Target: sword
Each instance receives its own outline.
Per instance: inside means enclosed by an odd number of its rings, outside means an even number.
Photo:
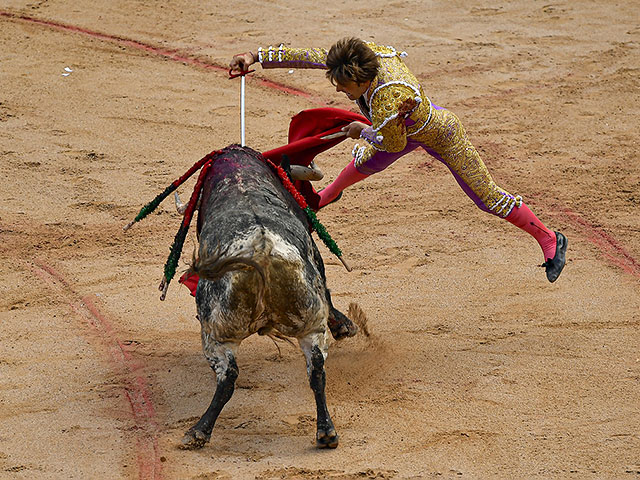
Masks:
[[[241,71],[239,74],[233,74],[233,69],[229,69],[229,79],[233,79],[241,76],[240,109],[241,125],[241,146],[245,146],[246,142],[245,141],[245,76],[250,73],[256,71],[254,70]]]
[[[340,131],[338,132],[321,137],[322,140],[329,140],[345,136],[347,135],[347,132]]]

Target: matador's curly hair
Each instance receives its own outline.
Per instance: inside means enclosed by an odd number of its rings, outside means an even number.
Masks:
[[[377,74],[379,66],[378,58],[372,50],[367,46],[365,42],[357,38],[345,38],[335,43],[328,52],[326,63],[328,69],[326,75],[333,85],[340,84],[345,84],[350,81],[360,84],[373,80]]]

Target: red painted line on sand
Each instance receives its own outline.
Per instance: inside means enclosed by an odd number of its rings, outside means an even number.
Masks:
[[[175,50],[166,49],[139,41],[107,34],[72,25],[36,18],[4,11],[0,11],[0,15],[12,19],[25,21],[61,30],[79,33],[95,38],[120,44],[124,46],[141,50],[176,61],[206,69],[228,73],[228,68],[193,57]],[[557,210],[562,211],[573,226],[583,233],[588,240],[601,250],[608,261],[634,276],[640,278],[640,262],[631,256],[617,240],[600,228],[593,225],[577,213],[572,211],[566,207],[556,206]],[[322,105],[327,105],[324,101],[302,90],[265,79],[256,78],[260,85],[269,88],[308,99],[313,102]]]
[[[50,20],[46,20],[5,11],[0,11],[0,16],[11,19],[24,21],[59,30],[82,34],[94,38],[118,44],[130,48],[140,50],[175,61],[213,71],[222,72],[228,75],[229,68],[221,65],[194,57],[174,49],[168,49],[140,41],[123,37],[108,34],[73,25],[66,24]],[[261,86],[304,98],[316,104],[325,105],[325,102],[316,96],[306,91],[264,78],[247,76],[248,81],[255,81]]]
[[[593,224],[577,213],[567,207],[556,205],[552,205],[552,209],[556,211],[566,221],[570,223],[589,241],[599,248],[607,260],[631,275],[640,278],[640,262],[633,257],[616,239],[600,227]]]
[[[80,297],[74,290],[70,284],[60,273],[44,262],[35,260],[35,267],[31,267],[32,272],[51,287],[66,292],[71,299],[69,303],[73,311],[87,322],[103,344],[107,347],[109,360],[112,368],[124,378],[124,395],[128,401],[135,424],[136,442],[136,453],[140,480],[160,480],[162,470],[157,436],[158,428],[156,420],[156,414],[150,391],[145,378],[135,373],[139,367],[117,337],[111,323],[100,311],[93,301],[87,296]]]

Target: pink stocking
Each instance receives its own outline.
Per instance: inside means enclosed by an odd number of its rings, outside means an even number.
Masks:
[[[318,192],[320,196],[319,207],[321,208],[325,206],[333,200],[346,188],[368,177],[368,175],[360,173],[356,168],[352,160],[341,172],[336,179],[325,188]]]
[[[536,239],[543,251],[545,260],[554,258],[556,250],[556,237],[555,233],[547,228],[533,213],[523,202],[520,207],[514,207],[510,214],[505,219],[531,235]]]

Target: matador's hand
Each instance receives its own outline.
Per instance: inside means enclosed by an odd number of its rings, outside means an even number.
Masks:
[[[349,124],[341,129],[342,131],[346,132],[346,135],[350,138],[356,139],[360,138],[361,131],[368,126],[362,122],[354,121]]]
[[[256,56],[251,52],[245,52],[245,53],[234,55],[230,63],[231,71],[245,72],[250,68],[248,67],[257,61]]]

